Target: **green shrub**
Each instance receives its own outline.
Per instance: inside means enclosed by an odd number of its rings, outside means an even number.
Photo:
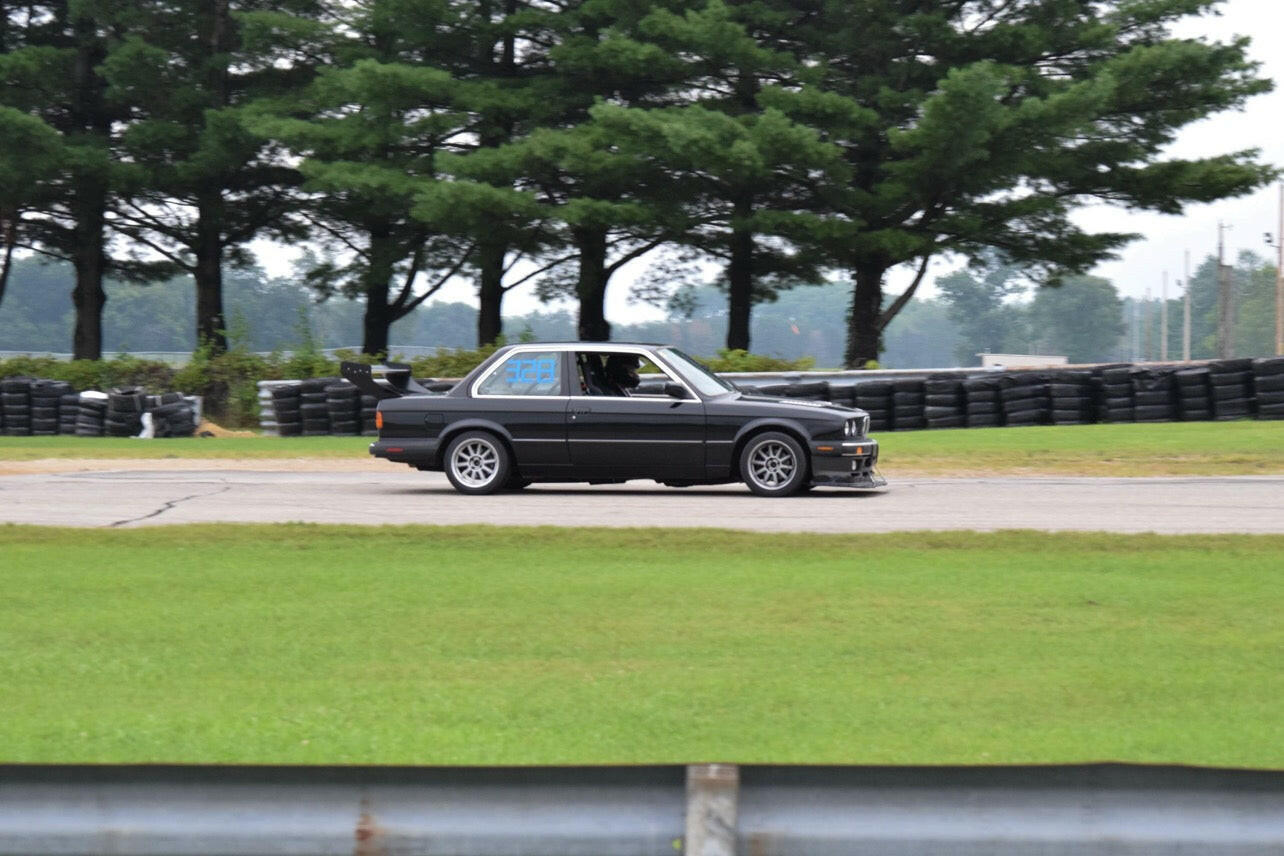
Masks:
[[[811,356],[792,360],[753,354],[741,349],[724,349],[719,350],[715,358],[702,358],[701,362],[716,372],[765,372],[806,371],[814,368],[815,360]]]

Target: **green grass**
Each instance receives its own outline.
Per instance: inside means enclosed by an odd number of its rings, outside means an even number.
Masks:
[[[761,535],[708,531],[223,526],[106,531],[0,526],[0,762],[192,762],[440,764],[521,764],[727,761],[908,764],[1065,762],[1110,760],[1283,767],[1284,537],[965,533],[874,536]]]
[[[1060,426],[896,432],[880,434],[883,469],[892,474],[911,472],[927,474],[984,473],[1127,476],[1284,474],[1284,421],[1245,421],[1229,423],[1184,423]],[[0,462],[60,458],[208,458],[241,459],[293,458],[366,460],[369,437],[278,438],[274,437],[139,440],[128,438],[0,437]]]
[[[901,469],[930,473],[978,472],[1110,476],[1223,475],[1284,474],[1284,421],[1242,421],[1145,424],[1110,424],[896,432],[880,435],[883,467],[891,472]]]

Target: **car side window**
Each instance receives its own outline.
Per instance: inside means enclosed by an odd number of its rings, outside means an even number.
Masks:
[[[519,352],[509,356],[490,371],[477,387],[477,395],[534,396],[552,396],[563,395],[562,370],[563,353],[558,352]]]
[[[664,396],[664,383],[674,380],[642,353],[613,351],[609,352],[577,352],[576,357],[576,375],[579,386],[578,395],[617,397]],[[638,383],[634,386],[626,380],[630,373]]]

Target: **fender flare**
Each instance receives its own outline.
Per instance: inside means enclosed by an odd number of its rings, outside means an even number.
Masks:
[[[777,417],[762,417],[752,421],[741,427],[734,438],[730,463],[733,474],[738,478],[740,456],[746,442],[753,435],[763,431],[774,430],[790,434],[800,443],[810,463],[810,450],[809,446],[811,434],[802,424],[794,420]]]
[[[498,436],[506,447],[515,464],[517,462],[510,432],[497,422],[481,418],[467,418],[450,423],[444,427],[439,437],[435,454],[435,464],[439,467],[444,465],[444,457],[446,448],[456,435],[469,430],[483,430]]]

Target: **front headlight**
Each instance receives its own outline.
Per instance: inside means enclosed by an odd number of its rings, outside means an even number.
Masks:
[[[861,418],[859,430],[859,436],[868,436],[870,424],[870,419],[869,415],[866,415]]]

